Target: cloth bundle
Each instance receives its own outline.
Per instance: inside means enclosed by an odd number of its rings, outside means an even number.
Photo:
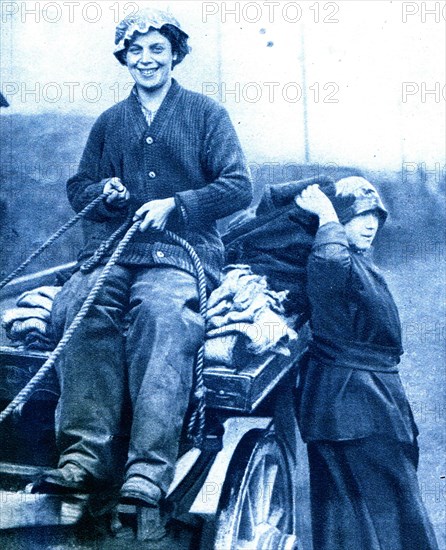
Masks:
[[[207,328],[205,346],[205,365],[216,364],[235,367],[253,356],[258,356],[268,352],[290,356],[288,344],[297,338],[297,334],[289,325],[292,321],[285,319],[283,304],[287,295],[287,291],[275,292],[269,288],[266,277],[254,274],[248,265],[234,265],[225,267],[221,285],[209,296],[208,307]]]
[[[289,355],[288,343],[298,337],[295,331],[287,325],[290,321],[285,319],[283,305],[288,292],[275,292],[268,288],[266,277],[253,274],[249,266],[245,265],[226,266],[221,284],[209,297],[205,353],[206,364],[216,364],[232,366],[268,352]],[[54,343],[50,336],[50,323],[51,311],[54,299],[62,287],[58,286],[43,286],[21,294],[15,306],[3,313],[2,324],[7,336],[16,345],[27,349],[48,350],[53,349]]]
[[[300,209],[294,202],[295,196],[308,186],[314,184],[319,184],[322,190],[327,190],[333,186],[333,179],[321,175],[317,177],[267,186],[264,191],[263,197],[255,212],[245,212],[232,222],[227,233],[222,237],[226,250],[226,264],[249,264],[254,273],[266,276],[270,287],[277,292],[288,290],[288,295],[284,305],[287,316],[297,315],[296,327],[300,328],[309,317],[309,307],[306,290],[306,272],[307,262],[318,226],[318,218]]]
[[[32,290],[24,292],[18,299],[15,307],[6,311],[3,315],[2,320],[2,325],[6,332],[7,337],[17,345],[22,345],[28,349],[48,350],[54,348],[54,342],[51,341],[49,334],[49,328],[51,311],[53,303],[55,297],[62,288],[59,286],[43,286]]]

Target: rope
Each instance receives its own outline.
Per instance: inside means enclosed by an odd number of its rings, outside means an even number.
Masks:
[[[84,273],[91,271],[105,255],[119,236],[127,229],[126,233],[105,266],[83,305],[60,341],[54,350],[39,370],[13,400],[0,414],[0,423],[8,417],[14,410],[27,401],[36,388],[52,368],[66,346],[85,317],[110,272],[130,240],[141,225],[141,221],[137,221],[128,229],[131,218],[129,217],[107,240],[103,241],[92,257],[84,263],[80,270]],[[202,446],[205,426],[205,396],[206,390],[204,382],[204,343],[198,350],[195,365],[195,382],[194,395],[197,405],[190,418],[187,431],[188,439],[192,440],[197,448]],[[171,231],[165,230],[165,235],[186,250],[190,257],[197,275],[200,313],[206,321],[207,311],[206,277],[200,259],[191,245],[186,241]],[[89,212],[106,196],[103,194],[97,198],[62,227],[0,284],[0,289],[14,278],[36,257],[40,254],[74,224]]]
[[[126,233],[102,271],[98,279],[89,294],[86,300],[55,349],[35,375],[33,377],[4,410],[0,413],[0,423],[6,419],[13,411],[27,400],[47,374],[53,367],[56,361],[86,315],[93,302],[98,294],[111,270],[117,261],[130,240],[138,229],[141,222],[137,221]]]
[[[78,213],[65,224],[35,251],[16,269],[2,281],[0,283],[0,290],[20,274],[29,264],[69,229],[82,218],[88,214],[92,210],[108,195],[105,194],[101,194],[82,210]]]
[[[107,239],[103,241],[93,255],[80,267],[80,271],[85,274],[91,272],[94,268],[98,266],[100,262],[112,246],[116,240],[128,227],[132,219],[132,216],[129,216],[125,223],[124,223]]]
[[[196,447],[201,448],[203,441],[203,437],[206,419],[205,414],[205,402],[206,388],[204,382],[204,344],[198,349],[195,365],[195,380],[194,397],[197,404],[188,423],[187,433],[188,439],[193,441]],[[186,241],[170,231],[166,230],[164,232],[171,240],[184,248],[188,253],[194,266],[197,276],[200,312],[205,322],[207,317],[207,304],[206,279],[203,267],[197,254],[191,245]]]

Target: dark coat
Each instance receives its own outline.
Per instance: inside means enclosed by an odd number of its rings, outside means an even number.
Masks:
[[[356,439],[379,434],[401,441],[412,442],[417,434],[415,423],[397,369],[402,351],[400,322],[396,305],[383,278],[371,261],[371,255],[353,251],[349,246],[343,226],[338,223],[329,223],[322,226],[317,232],[308,264],[308,295],[311,306],[311,325],[313,337],[308,364],[303,367],[299,383],[297,405],[298,419],[303,439],[307,441]]]

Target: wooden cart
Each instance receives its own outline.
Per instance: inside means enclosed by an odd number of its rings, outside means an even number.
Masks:
[[[292,410],[291,389],[297,365],[306,348],[306,331],[302,329],[290,357],[272,355],[232,368],[214,366],[205,369],[207,417],[204,450],[184,446],[177,463],[174,477],[166,501],[171,517],[201,529],[200,550],[237,550],[288,550],[301,548],[296,497],[296,426]],[[28,494],[24,489],[30,481],[45,470],[56,466],[58,455],[54,438],[54,415],[59,389],[54,371],[36,390],[29,400],[0,426],[0,486],[3,495],[0,512],[0,529],[14,529],[33,526],[73,525],[80,521],[85,507],[85,498],[62,499],[54,496]],[[0,404],[3,408],[29,380],[46,359],[47,353],[26,351],[4,345],[0,349]],[[46,284],[53,274],[53,269],[28,277],[22,277],[4,289],[5,304],[12,305],[15,296],[27,289]],[[130,514],[135,511],[127,506],[120,512]]]

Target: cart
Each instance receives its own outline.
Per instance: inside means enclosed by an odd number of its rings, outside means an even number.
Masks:
[[[303,548],[299,519],[295,474],[296,470],[296,425],[290,407],[292,381],[299,361],[306,348],[306,329],[302,328],[290,356],[270,355],[233,368],[214,366],[205,369],[207,419],[202,450],[183,443],[166,501],[170,517],[192,526],[200,532],[200,550],[289,550]],[[29,400],[11,415],[0,427],[0,487],[2,494],[0,513],[0,529],[9,531],[32,526],[71,526],[80,521],[85,507],[84,500],[26,493],[25,486],[38,475],[56,466],[58,455],[54,438],[54,415],[59,389],[54,371],[35,391]],[[4,340],[0,350],[0,404],[3,408],[22,388],[45,361],[48,353],[21,350],[7,345]],[[56,271],[68,270],[71,266],[66,265],[15,280],[3,290],[1,308],[11,307],[21,292],[51,282]],[[136,511],[127,505],[120,512],[130,515]]]

